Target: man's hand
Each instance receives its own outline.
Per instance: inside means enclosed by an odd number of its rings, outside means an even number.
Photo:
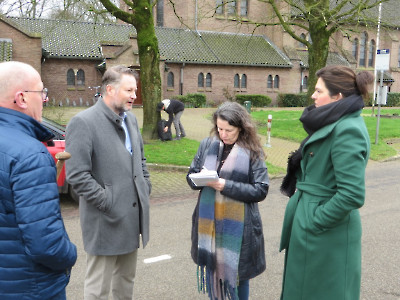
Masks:
[[[165,134],[168,130],[168,126],[167,125],[164,129]]]

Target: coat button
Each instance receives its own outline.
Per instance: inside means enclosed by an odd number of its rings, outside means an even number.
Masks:
[[[136,207],[137,203],[135,201],[133,204],[133,207]]]
[[[315,155],[313,154],[315,153],[311,152],[308,154],[312,157]]]

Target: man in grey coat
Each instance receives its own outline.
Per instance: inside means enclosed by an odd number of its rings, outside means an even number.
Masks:
[[[72,154],[66,165],[67,179],[79,196],[79,208],[84,247],[87,254],[87,268],[84,287],[84,300],[108,299],[111,287],[114,300],[133,298],[133,286],[136,269],[137,251],[140,245],[140,235],[144,248],[149,240],[149,198],[151,187],[143,150],[143,144],[136,118],[130,111],[136,96],[138,76],[136,72],[124,66],[115,66],[106,71],[102,80],[102,98],[92,107],[75,115],[68,124],[66,134],[66,150]]]

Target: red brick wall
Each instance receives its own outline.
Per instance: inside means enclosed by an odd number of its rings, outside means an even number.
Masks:
[[[54,102],[57,106],[62,101],[64,106],[67,104],[66,99],[69,98],[69,105],[72,105],[73,101],[75,101],[76,105],[80,105],[80,98],[82,98],[84,107],[89,100],[90,105],[93,104],[93,97],[96,90],[88,88],[91,87],[100,86],[102,74],[96,67],[100,62],[92,60],[55,59],[46,59],[42,65],[42,79],[45,85],[49,90],[49,97],[50,103]],[[80,86],[77,85],[73,86],[67,86],[67,71],[71,68],[74,70],[82,69],[85,74],[85,86]],[[75,76],[75,85],[77,81]]]
[[[12,60],[17,61],[23,62],[29,64],[35,68],[41,74],[41,64],[42,48],[40,35],[39,37],[32,37],[27,35],[11,26],[7,23],[1,20],[0,21],[0,38],[7,38],[12,40]]]
[[[267,95],[273,99],[273,104],[276,104],[276,98],[279,93],[295,93],[299,92],[300,86],[300,68],[273,68],[251,67],[237,67],[209,65],[186,65],[183,69],[184,78],[183,85],[183,95],[190,93],[204,93],[209,102],[218,103],[225,101],[224,90],[226,90],[232,95],[237,93],[244,94],[262,94]],[[180,89],[180,79],[181,65],[168,64],[170,70],[161,74],[163,81],[163,98],[167,98],[179,95]],[[212,78],[212,88],[198,88],[198,75],[201,71],[204,75],[211,72]],[[234,78],[235,74],[246,74],[247,78],[247,89],[234,89]],[[273,88],[268,90],[267,85],[267,77],[271,74],[274,79],[277,74],[280,79],[280,84],[278,89]],[[174,72],[174,88],[167,88],[167,76],[168,72]]]

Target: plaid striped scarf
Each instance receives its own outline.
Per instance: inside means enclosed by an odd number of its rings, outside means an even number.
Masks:
[[[199,292],[208,293],[211,300],[228,299],[237,299],[238,270],[244,223],[244,203],[229,198],[209,187],[205,187],[201,190],[199,209],[198,236],[198,282]],[[248,174],[250,161],[249,152],[235,144],[220,171],[220,177],[229,180],[244,182],[248,182]],[[204,166],[210,170],[216,170],[219,162],[218,158],[223,148],[222,142],[215,140],[211,144],[205,160]]]

